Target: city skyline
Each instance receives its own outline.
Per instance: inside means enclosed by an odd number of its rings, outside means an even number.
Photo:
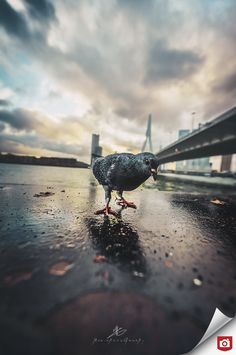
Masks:
[[[236,3],[232,0],[200,1],[184,2],[152,0],[147,4],[145,0],[95,1],[68,1],[2,0],[0,6],[0,151],[27,155],[73,157],[88,162],[90,158],[91,134],[95,133],[99,134],[105,155],[114,151],[126,151],[137,152],[141,147],[145,134],[148,112],[152,113],[153,121],[152,132],[154,151],[177,139],[178,129],[191,129],[193,111],[195,127],[215,117],[220,113],[235,105],[236,75],[235,71],[234,20],[236,12]]]

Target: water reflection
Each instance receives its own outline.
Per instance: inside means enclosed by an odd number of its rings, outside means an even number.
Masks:
[[[92,206],[95,202],[95,201],[97,193],[97,185],[96,180],[91,171],[90,172],[88,179],[89,183],[88,188],[88,197],[91,204]]]
[[[110,263],[114,264],[122,270],[133,274],[134,276],[142,278],[146,276],[147,272],[147,264],[143,249],[139,241],[139,237],[137,232],[130,223],[121,220],[117,221],[107,218],[102,219],[94,218],[90,218],[87,222],[87,224],[93,248],[95,249],[97,254],[106,256]]]

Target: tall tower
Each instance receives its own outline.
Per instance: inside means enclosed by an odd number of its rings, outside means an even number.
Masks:
[[[152,119],[152,115],[150,114],[149,113],[147,125],[146,136],[144,143],[142,147],[142,152],[144,152],[148,141],[149,141],[149,146],[150,152],[153,152],[152,142],[151,131]]]
[[[102,156],[102,148],[103,147],[99,146],[99,135],[97,134],[92,134],[91,152],[91,166],[92,164],[94,159],[98,157]]]

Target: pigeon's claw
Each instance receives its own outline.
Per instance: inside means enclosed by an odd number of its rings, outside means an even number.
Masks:
[[[98,209],[95,213],[96,215],[103,214],[104,216],[113,215],[117,217],[118,215],[119,214],[115,211],[110,208],[112,207],[107,207],[106,205],[103,209],[99,210]]]
[[[124,199],[117,199],[117,202],[116,203],[121,206],[125,208],[129,207],[132,208],[137,209],[137,206],[132,202],[127,201]]]

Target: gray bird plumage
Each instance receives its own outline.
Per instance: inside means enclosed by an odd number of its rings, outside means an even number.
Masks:
[[[126,203],[126,207],[132,207],[137,208],[133,203],[133,206],[129,206],[129,204],[122,196],[123,191],[130,191],[135,189],[148,179],[152,174],[155,180],[156,178],[156,173],[158,165],[157,159],[155,155],[151,153],[146,152],[144,153],[140,153],[136,155],[129,153],[124,153],[108,155],[108,156],[96,159],[92,167],[94,175],[98,181],[104,188],[106,195],[107,208],[109,208],[109,203],[111,196],[111,191],[116,190],[119,194],[119,198]]]
[[[148,165],[145,163],[145,159],[152,159],[156,160],[156,157],[151,153],[141,153],[136,155],[129,153],[121,153],[119,154],[115,154],[109,155],[103,158],[99,158],[94,162],[93,169],[93,173],[96,178],[101,185],[105,185],[109,186],[113,190],[118,190],[127,191],[134,190],[144,182],[151,176],[151,172]],[[154,168],[158,166],[157,165],[152,167]]]

